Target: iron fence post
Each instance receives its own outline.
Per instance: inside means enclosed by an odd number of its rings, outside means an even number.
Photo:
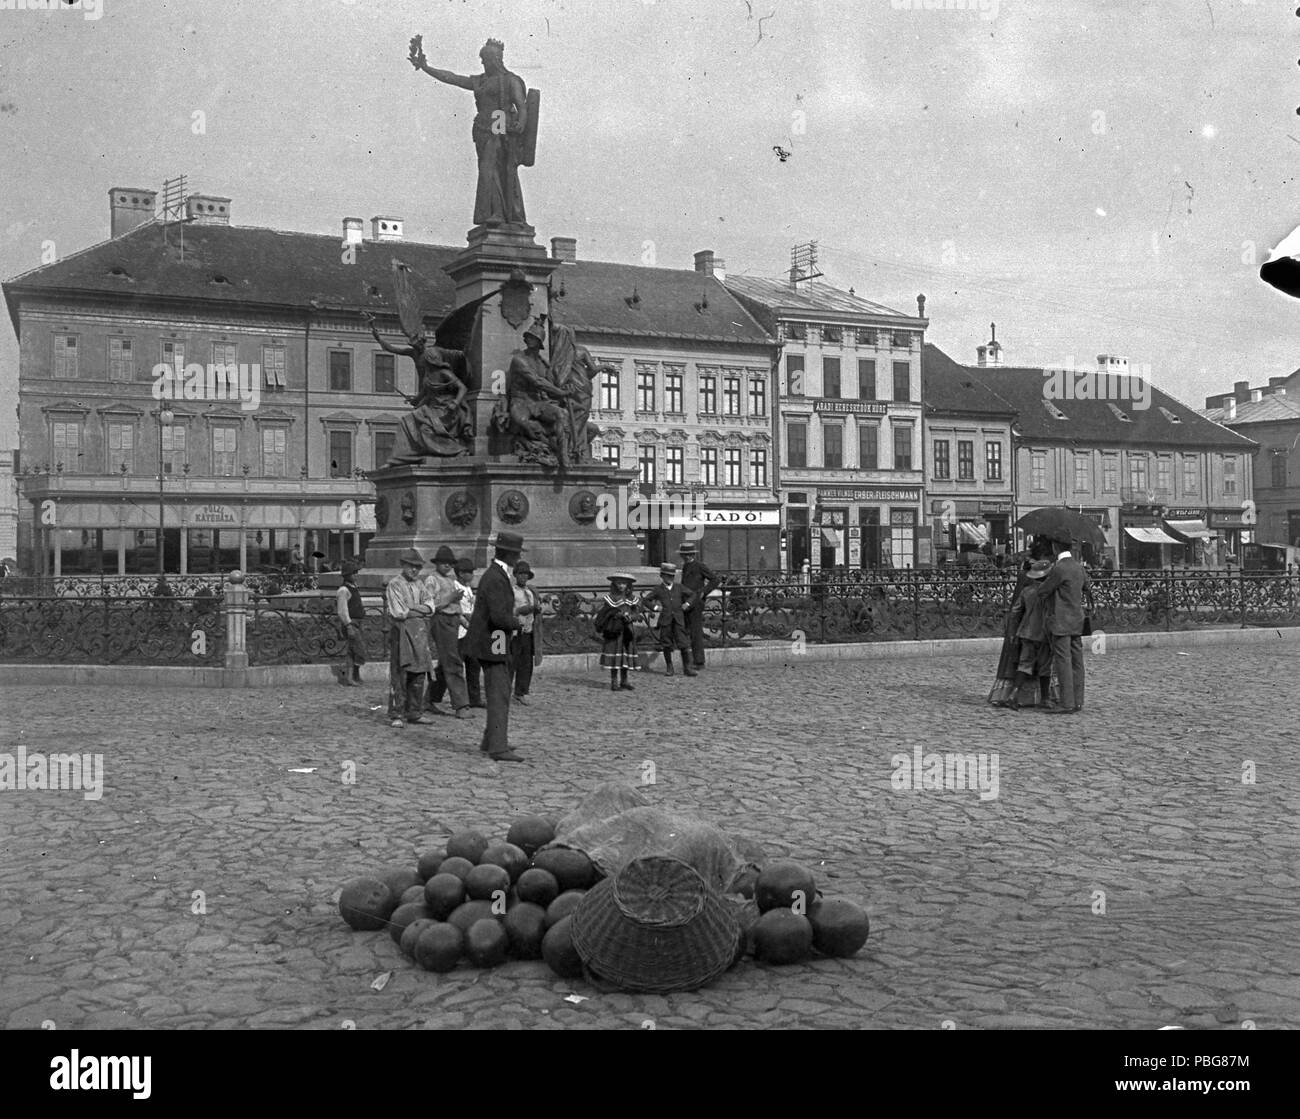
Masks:
[[[823,573],[822,580],[818,585],[819,589],[818,599],[819,609],[820,643],[826,644],[826,598],[828,591],[828,584]]]
[[[1239,568],[1239,577],[1240,599],[1241,604],[1240,611],[1241,615],[1240,628],[1246,628],[1246,617],[1247,613],[1246,604],[1245,577],[1244,567]]]
[[[920,592],[919,581],[913,572],[912,581],[912,604],[913,640],[919,640],[919,604]]]
[[[722,593],[721,598],[721,626],[719,638],[719,648],[726,648],[728,643],[727,638],[727,603],[729,586],[724,582],[721,588]]]
[[[241,572],[233,571],[228,578],[224,590],[222,610],[225,616],[226,642],[224,665],[226,669],[246,669],[249,663],[246,641],[246,626],[249,592]]]
[[[1174,571],[1172,565],[1166,574],[1166,598],[1165,611],[1166,631],[1169,632],[1172,627],[1172,610],[1174,595]]]

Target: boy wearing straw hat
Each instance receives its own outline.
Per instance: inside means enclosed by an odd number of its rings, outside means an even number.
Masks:
[[[647,591],[641,598],[642,605],[658,611],[657,640],[666,662],[666,676],[674,675],[672,653],[675,648],[681,655],[684,676],[692,677],[699,675],[691,663],[689,653],[690,645],[686,627],[686,615],[695,605],[695,594],[675,581],[677,569],[673,563],[660,564],[661,583]]]
[[[601,667],[610,669],[610,691],[634,690],[634,686],[627,680],[629,671],[639,668],[634,625],[643,619],[641,608],[633,593],[635,582],[631,575],[619,573],[607,577],[612,589],[603,598],[595,618],[595,628],[602,638]]]
[[[447,545],[438,548],[434,558],[435,571],[425,579],[433,605],[432,639],[435,645],[439,676],[444,681],[450,694],[455,717],[462,719],[468,718],[470,702],[467,690],[464,667],[458,647],[461,618],[461,603],[464,593],[457,583],[454,572],[456,557]],[[437,712],[432,700],[429,707]]]

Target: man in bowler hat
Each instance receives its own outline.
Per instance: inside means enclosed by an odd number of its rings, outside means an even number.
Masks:
[[[647,591],[641,598],[642,606],[659,611],[657,634],[666,665],[666,675],[674,675],[672,653],[674,649],[680,651],[684,675],[691,677],[698,675],[690,659],[690,646],[685,617],[696,606],[694,593],[675,581],[677,569],[673,564],[665,563],[660,565],[661,583]]]
[[[1047,605],[1047,630],[1052,650],[1053,664],[1060,688],[1060,703],[1041,708],[1046,714],[1073,714],[1082,709],[1084,701],[1085,679],[1082,645],[1084,622],[1083,597],[1090,592],[1091,580],[1085,569],[1071,554],[1069,541],[1058,540],[1056,561],[1051,571],[1042,581],[1038,594]]]
[[[508,727],[511,692],[510,670],[511,638],[518,625],[512,582],[512,568],[519,560],[524,549],[522,536],[501,530],[494,541],[494,558],[480,578],[468,635],[469,651],[482,664],[484,679],[484,697],[487,709],[486,723],[480,749],[494,760],[517,762],[525,760],[509,748]]]
[[[694,543],[686,541],[678,549],[682,561],[681,574],[681,585],[694,594],[693,608],[686,612],[687,628],[690,641],[692,662],[697,670],[705,666],[704,623],[704,608],[707,598],[720,583],[719,577],[698,558],[697,547]]]

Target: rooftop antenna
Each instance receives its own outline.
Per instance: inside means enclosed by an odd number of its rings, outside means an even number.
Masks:
[[[821,277],[823,273],[817,268],[817,241],[806,242],[792,246],[791,253],[790,282],[792,286],[796,286],[801,281],[809,280]]]
[[[188,189],[187,176],[181,175],[163,182],[161,220],[163,224],[164,238],[164,245],[168,245],[168,225],[173,222],[180,224],[180,235],[179,246],[182,262],[184,251],[183,235],[185,215],[185,201]]]

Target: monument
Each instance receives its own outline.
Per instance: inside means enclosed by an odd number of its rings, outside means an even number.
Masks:
[[[640,548],[625,525],[628,491],[637,471],[617,469],[593,457],[590,441],[599,433],[591,424],[592,380],[602,369],[567,326],[551,321],[548,297],[550,275],[561,265],[535,242],[535,229],[527,224],[518,168],[534,164],[541,97],[504,66],[504,45],[490,39],[480,53],[484,73],[466,77],[428,65],[420,35],[411,40],[408,60],[417,71],[473,93],[477,110],[471,130],[479,167],[472,225],[465,248],[445,269],[456,285],[456,307],[429,336],[408,266],[394,262],[395,299],[405,344],[386,342],[371,318],[370,327],[383,349],[413,360],[417,387],[402,425],[404,440],[387,464],[368,475],[377,487],[376,533],[367,550],[366,567],[372,576],[397,567],[397,556],[412,546],[427,556],[444,543],[482,567],[490,560],[490,541],[501,528],[523,534],[541,586],[601,586],[610,569],[641,568]]]

